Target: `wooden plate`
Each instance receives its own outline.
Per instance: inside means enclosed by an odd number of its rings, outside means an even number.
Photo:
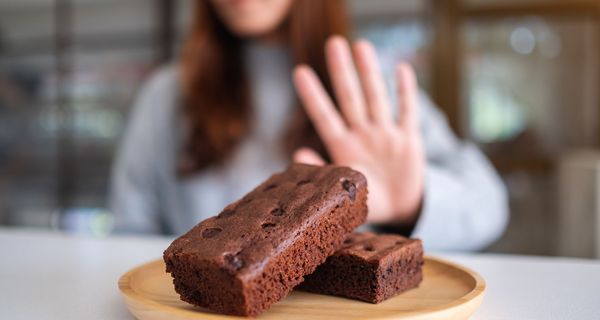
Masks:
[[[288,297],[277,303],[259,317],[261,319],[435,319],[467,319],[481,303],[485,289],[485,281],[476,273],[464,267],[435,258],[426,257],[424,268],[424,279],[419,288],[410,290],[377,305],[343,298],[294,291]],[[239,317],[220,315],[182,302],[174,291],[170,275],[165,272],[163,260],[156,260],[133,269],[122,276],[119,281],[119,286],[130,312],[140,320],[169,319],[239,319]]]

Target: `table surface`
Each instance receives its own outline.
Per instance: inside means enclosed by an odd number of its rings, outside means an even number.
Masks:
[[[0,228],[0,315],[0,319],[132,319],[121,298],[117,285],[118,278],[129,269],[147,261],[159,258],[172,239],[159,237],[120,237],[96,238],[68,235],[46,231]],[[600,319],[600,261],[576,259],[488,254],[435,254],[444,258],[464,265],[480,273],[487,282],[487,291],[483,303],[472,319]]]

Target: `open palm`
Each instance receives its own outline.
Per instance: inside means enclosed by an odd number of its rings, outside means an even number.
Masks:
[[[368,221],[374,223],[407,223],[414,220],[420,207],[423,195],[423,178],[425,163],[420,132],[418,126],[418,97],[416,80],[413,69],[408,64],[401,64],[396,67],[397,86],[400,115],[398,121],[394,121],[389,98],[373,46],[366,41],[359,41],[354,46],[356,69],[348,41],[336,35],[327,41],[326,56],[330,75],[341,113],[337,111],[331,98],[312,69],[305,65],[298,66],[294,71],[294,81],[302,103],[329,153],[334,164],[348,166],[363,173],[367,178],[369,190],[368,206],[369,210]],[[296,151],[293,161],[314,164],[325,163],[314,150],[304,148]]]

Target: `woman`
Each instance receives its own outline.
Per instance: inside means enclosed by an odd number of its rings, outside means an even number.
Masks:
[[[421,238],[429,249],[470,250],[483,248],[497,238],[506,226],[507,214],[505,190],[493,169],[477,149],[456,139],[449,129],[445,119],[426,97],[419,94],[413,71],[406,63],[395,67],[397,94],[388,95],[383,75],[377,60],[374,48],[367,41],[357,41],[352,50],[344,37],[347,33],[346,15],[342,1],[301,0],[214,0],[196,2],[194,23],[177,66],[162,70],[143,88],[137,101],[114,169],[112,199],[118,229],[137,232],[179,234],[186,231],[199,221],[218,213],[226,204],[240,197],[274,172],[283,169],[291,161],[318,164],[329,162],[354,168],[365,174],[369,184],[369,225],[405,233]]]

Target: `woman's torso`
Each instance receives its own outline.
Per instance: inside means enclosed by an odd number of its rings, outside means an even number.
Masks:
[[[291,66],[287,52],[281,47],[248,45],[245,56],[252,97],[252,109],[249,134],[237,145],[230,158],[222,165],[208,168],[190,177],[179,178],[174,174],[177,161],[178,149],[183,142],[183,127],[185,123],[179,114],[178,73],[176,67],[170,67],[162,71],[157,77],[162,77],[164,91],[161,95],[167,99],[162,106],[163,110],[156,120],[165,124],[160,131],[169,133],[156,137],[163,140],[158,144],[173,146],[173,152],[165,152],[161,154],[156,167],[158,192],[161,199],[160,215],[168,215],[168,219],[162,219],[168,233],[181,233],[199,221],[216,214],[227,204],[239,198],[273,173],[284,168],[290,161],[289,156],[282,151],[282,137],[295,107],[296,101],[291,81]]]

